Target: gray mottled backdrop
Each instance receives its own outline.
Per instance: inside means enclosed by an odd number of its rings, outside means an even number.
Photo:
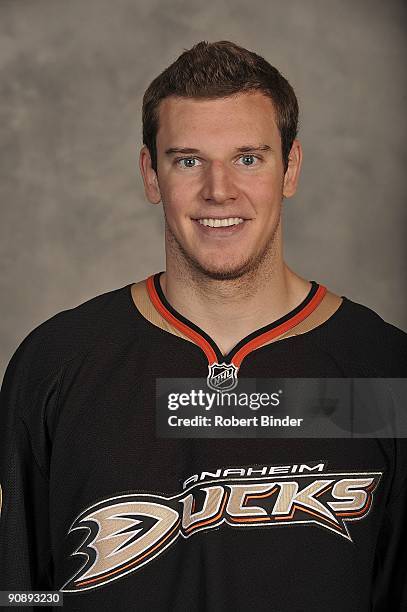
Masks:
[[[306,153],[299,193],[285,204],[286,257],[291,266],[306,277],[325,283],[333,290],[372,307],[387,320],[407,329],[405,241],[406,235],[406,5],[400,0],[261,0],[220,0],[212,2],[137,0],[0,0],[0,83],[1,313],[0,332],[2,369],[21,340],[34,327],[57,312],[76,305],[93,296],[139,279],[164,267],[162,210],[146,203],[138,170],[138,152],[141,145],[140,109],[143,92],[151,80],[184,50],[200,40],[230,39],[265,56],[287,76],[297,92],[302,110],[300,135]]]

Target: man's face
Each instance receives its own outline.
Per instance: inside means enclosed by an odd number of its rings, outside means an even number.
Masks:
[[[159,127],[156,141],[157,149],[157,180],[153,175],[155,185],[150,190],[145,186],[150,201],[162,200],[166,221],[166,240],[167,256],[183,257],[196,268],[212,278],[236,278],[255,268],[271,248],[280,220],[282,196],[293,194],[292,185],[285,186],[280,134],[276,124],[272,101],[258,91],[215,100],[203,100],[174,97],[165,98],[159,106]],[[144,170],[144,181],[149,180]],[[154,173],[149,169],[150,180]]]

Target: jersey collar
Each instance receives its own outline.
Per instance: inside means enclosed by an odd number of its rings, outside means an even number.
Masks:
[[[160,277],[163,271],[150,276],[146,280],[146,286],[150,300],[160,315],[170,324],[201,347],[207,358],[209,366],[217,363],[232,364],[238,369],[246,356],[259,347],[284,334],[307,318],[319,305],[325,296],[328,289],[311,280],[311,289],[303,301],[294,309],[282,317],[271,323],[256,330],[239,341],[227,355],[223,355],[216,343],[205,331],[175,310],[167,300],[160,285]]]

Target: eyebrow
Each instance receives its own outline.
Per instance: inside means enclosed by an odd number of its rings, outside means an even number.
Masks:
[[[255,151],[270,151],[273,149],[269,145],[265,144],[260,145],[246,145],[235,149],[235,153],[245,153]],[[173,147],[169,147],[165,152],[166,155],[172,155],[177,153],[186,154],[199,154],[201,151],[198,149],[193,148]]]

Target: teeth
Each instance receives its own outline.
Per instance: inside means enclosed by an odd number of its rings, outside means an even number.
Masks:
[[[214,227],[223,227],[235,225],[242,223],[244,220],[241,218],[234,217],[236,218],[217,219],[209,218],[198,219],[199,223],[205,226]]]

